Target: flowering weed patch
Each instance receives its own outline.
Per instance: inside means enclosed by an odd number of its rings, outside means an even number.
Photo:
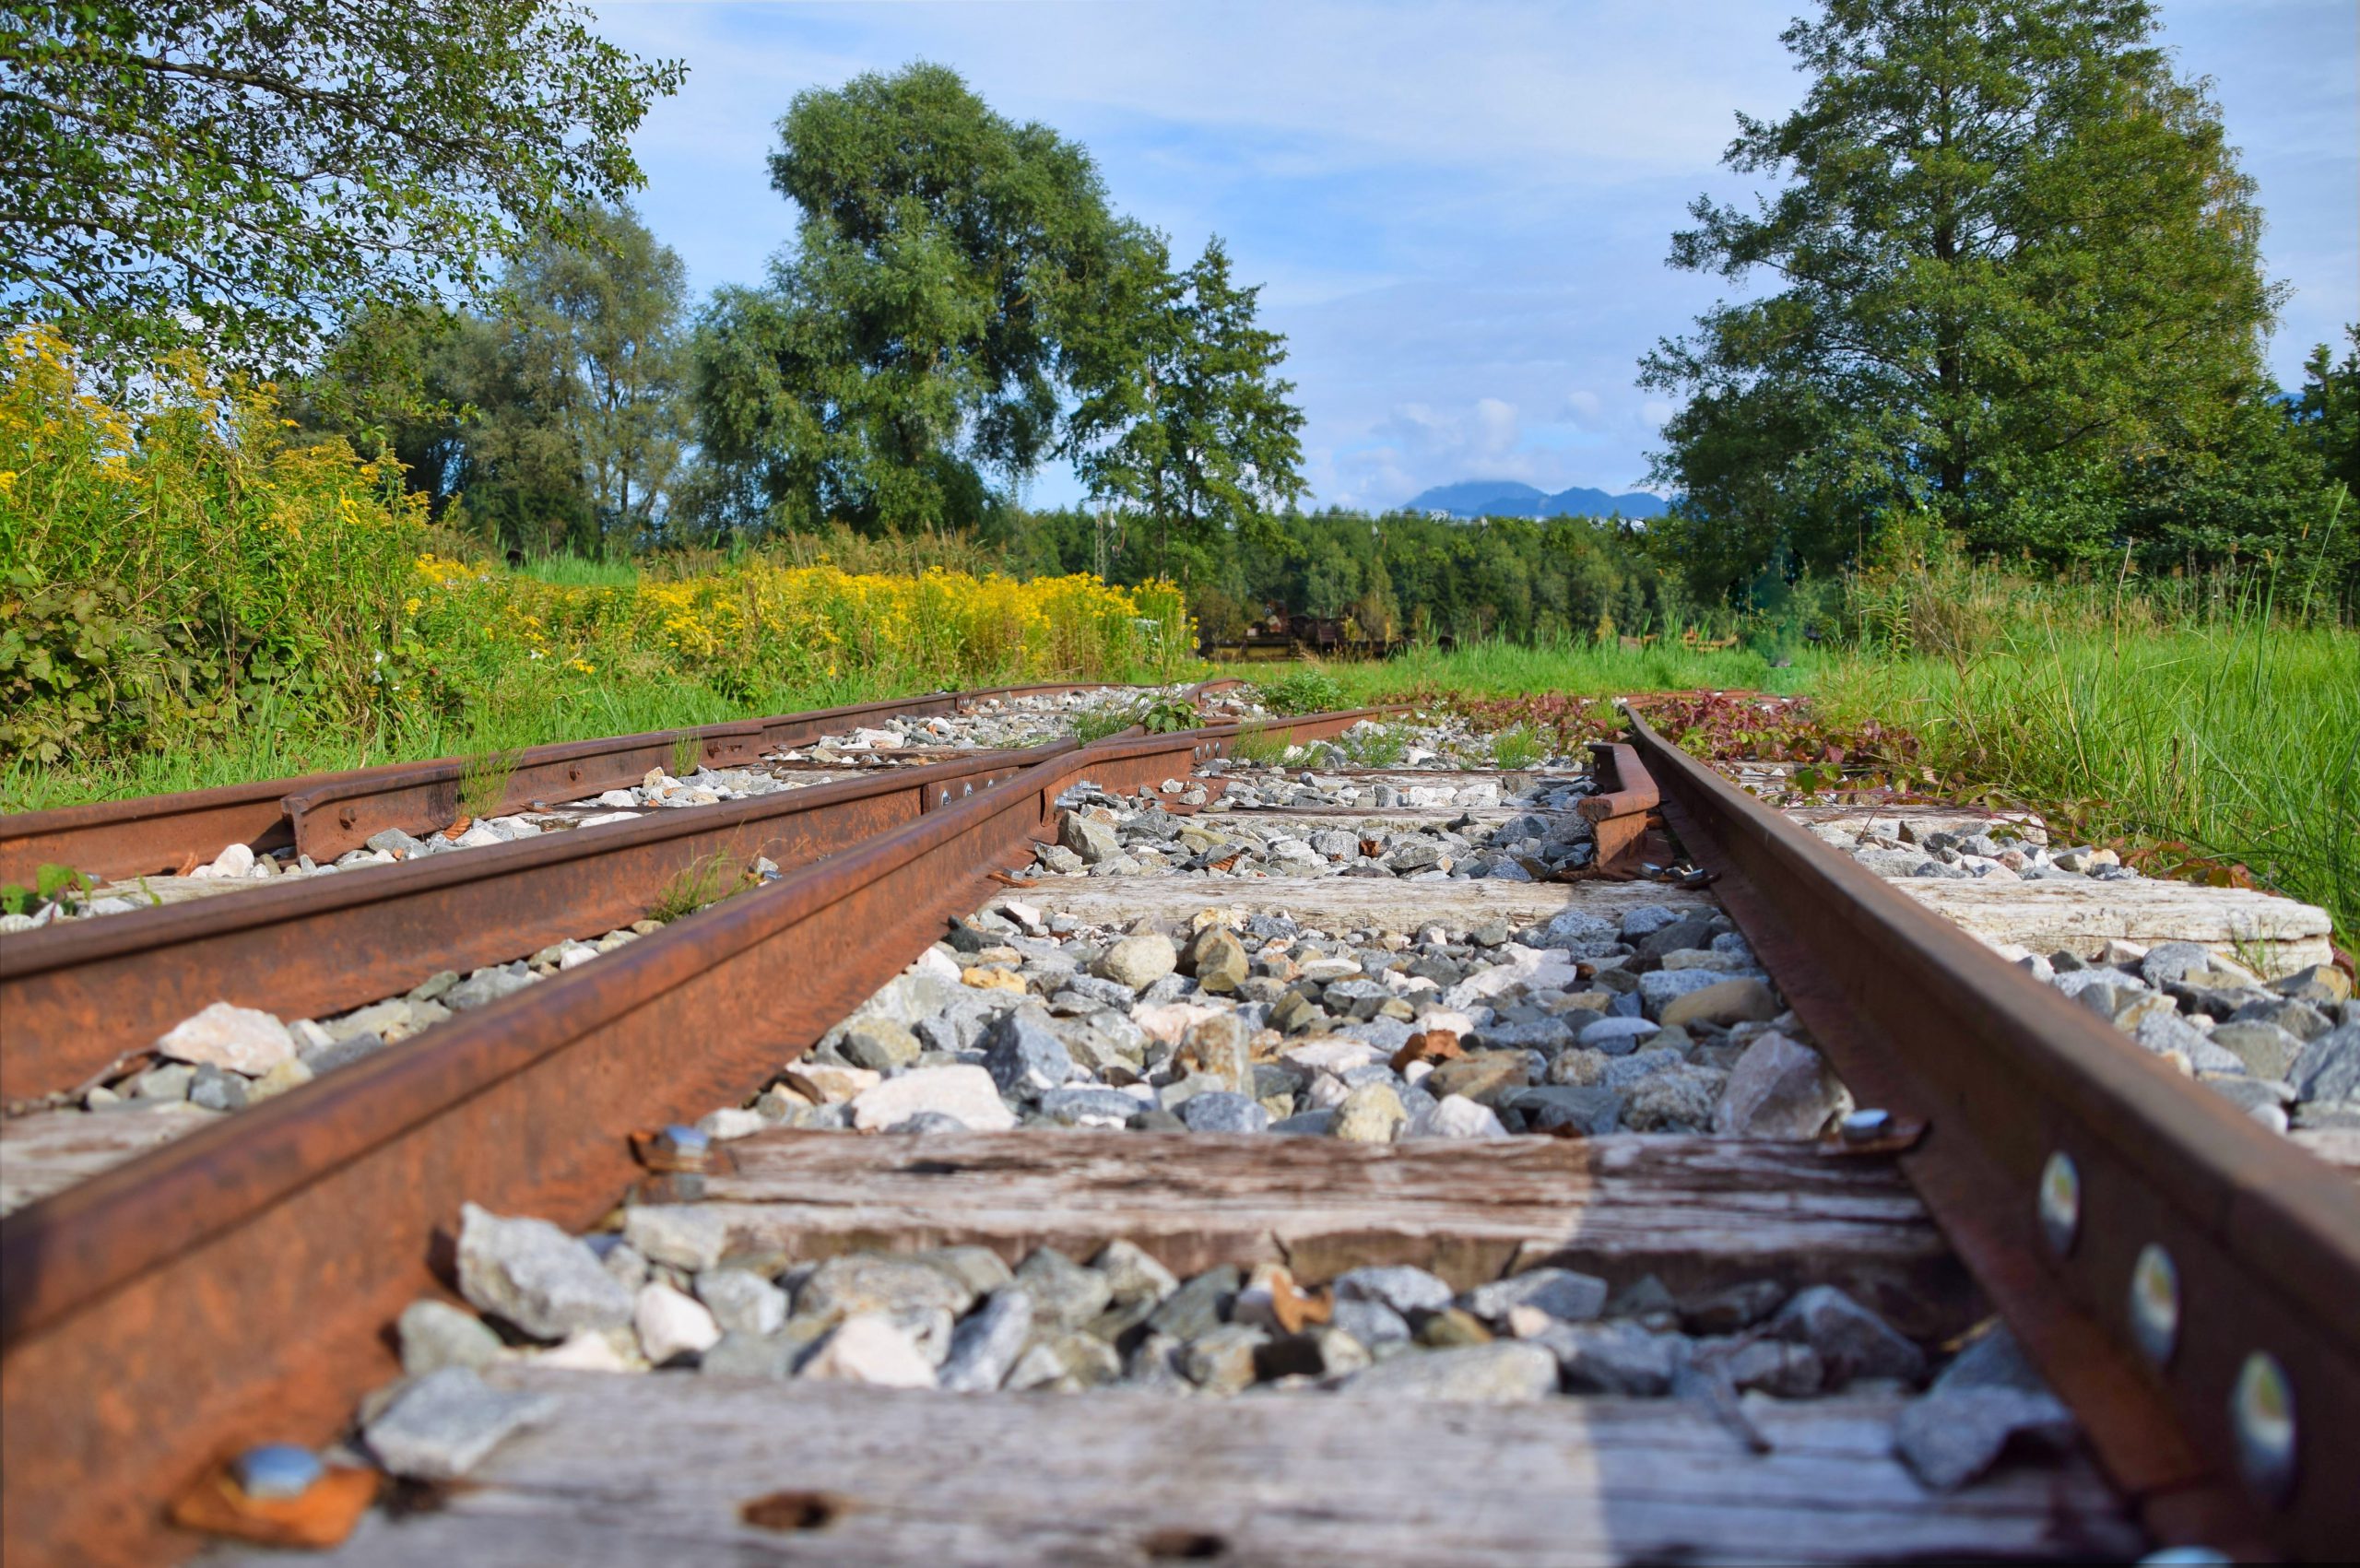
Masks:
[[[12,809],[408,756],[502,753],[542,741],[707,722],[903,692],[1043,678],[1121,679],[1174,665],[1194,638],[1179,593],[1167,584],[1116,589],[1086,575],[1020,581],[986,571],[849,572],[803,550],[714,561],[697,575],[579,574],[574,582],[462,559],[460,541],[438,535],[395,465],[365,460],[340,441],[295,446],[268,388],[213,385],[187,360],[129,411],[89,395],[65,344],[38,329],[16,333],[0,351],[0,760]]]

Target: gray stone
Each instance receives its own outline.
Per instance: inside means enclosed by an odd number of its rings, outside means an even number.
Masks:
[[[1777,1310],[1788,1297],[1784,1287],[1772,1280],[1755,1279],[1727,1286],[1682,1300],[1677,1306],[1682,1326],[1695,1334],[1729,1334],[1752,1326]]]
[[[1067,813],[1060,819],[1060,844],[1085,865],[1095,865],[1114,858],[1122,853],[1119,839],[1111,826],[1077,813]]]
[[[1357,1084],[1333,1111],[1332,1136],[1347,1141],[1378,1144],[1390,1143],[1408,1116],[1398,1093],[1389,1081],[1375,1080]]]
[[[1320,1137],[1332,1135],[1339,1118],[1337,1109],[1313,1110],[1273,1120],[1266,1130],[1275,1135]]]
[[[1191,1132],[1207,1133],[1249,1134],[1266,1131],[1271,1120],[1268,1109],[1241,1094],[1219,1090],[1198,1092],[1178,1104],[1177,1114]]]
[[[195,1074],[195,1067],[182,1063],[168,1063],[145,1070],[130,1079],[124,1091],[127,1097],[145,1101],[162,1102],[182,1102],[187,1100]]]
[[[1582,1047],[1602,1051],[1610,1055],[1623,1055],[1635,1048],[1641,1041],[1660,1032],[1662,1026],[1651,1020],[1636,1017],[1611,1017],[1582,1028],[1576,1037],[1576,1043]]]
[[[974,1292],[949,1271],[909,1258],[873,1254],[852,1254],[826,1260],[796,1288],[794,1305],[796,1316],[832,1320],[874,1313],[909,1321],[930,1310],[947,1311],[955,1317],[971,1304]]]
[[[304,1066],[316,1076],[348,1065],[384,1049],[386,1043],[375,1033],[363,1032],[302,1050],[299,1057]]]
[[[1621,1091],[1601,1084],[1587,1086],[1550,1086],[1526,1089],[1504,1102],[1504,1107],[1524,1114],[1529,1131],[1553,1132],[1565,1127],[1583,1137],[1601,1137],[1612,1132],[1619,1123],[1623,1099]]]
[[[797,1362],[808,1344],[799,1338],[786,1335],[758,1335],[741,1332],[727,1332],[699,1359],[697,1370],[703,1375],[750,1377],[783,1381],[791,1378]]]
[[[174,1026],[156,1042],[155,1048],[164,1057],[198,1066],[206,1065],[256,1078],[296,1054],[295,1040],[283,1023],[272,1014],[218,1000]]]
[[[249,1089],[246,1079],[206,1062],[197,1067],[189,1084],[187,1097],[190,1103],[207,1110],[228,1112],[244,1108],[249,1100]]]
[[[1125,937],[1112,945],[1092,965],[1093,973],[1139,993],[1175,971],[1177,956],[1170,938],[1153,932]]]
[[[1935,1390],[1906,1406],[1894,1424],[1894,1450],[1921,1481],[1937,1491],[1953,1491],[1989,1468],[2012,1442],[2060,1448],[2073,1442],[2075,1428],[2071,1413],[2049,1393],[2006,1386],[1968,1386],[1945,1390],[1940,1384]]]
[[[1702,1131],[1709,1127],[1729,1074],[1718,1069],[1682,1064],[1656,1073],[1633,1087],[1627,1096],[1623,1115],[1624,1126],[1634,1131]]]
[[[1032,1298],[1022,1289],[1005,1288],[995,1292],[954,1328],[949,1355],[938,1373],[938,1386],[955,1392],[985,1392],[998,1388],[1007,1378],[1031,1337],[1033,1321]]]
[[[2263,1079],[2284,1079],[2305,1047],[2305,1042],[2273,1024],[2254,1021],[2219,1023],[2208,1035],[2212,1044],[2236,1055],[2248,1072]]]
[[[1445,1310],[1453,1303],[1454,1294],[1449,1286],[1435,1275],[1410,1265],[1396,1265],[1353,1268],[1338,1277],[1334,1284],[1337,1302],[1363,1301],[1375,1302],[1406,1317]]]
[[[857,1018],[847,1026],[835,1049],[850,1065],[884,1074],[915,1061],[921,1051],[920,1042],[910,1029],[889,1018],[873,1016]]]
[[[912,1255],[911,1260],[942,1272],[966,1290],[970,1301],[982,1298],[1013,1282],[1013,1273],[1005,1261],[990,1249],[975,1245],[954,1245],[931,1249]]]
[[[1351,1375],[1339,1386],[1345,1394],[1396,1398],[1500,1404],[1535,1401],[1555,1392],[1559,1382],[1558,1359],[1545,1347],[1526,1341],[1497,1341],[1491,1344],[1397,1355]]]
[[[1269,1342],[1269,1336],[1260,1327],[1233,1323],[1221,1326],[1184,1346],[1178,1355],[1178,1369],[1192,1383],[1213,1393],[1237,1393],[1256,1381],[1256,1353]]]
[[[1818,1395],[1828,1386],[1824,1361],[1811,1346],[1786,1341],[1756,1338],[1715,1341],[1694,1347],[1692,1361],[1699,1372],[1725,1382],[1729,1388],[1739,1391],[1755,1391],[1776,1397],[1800,1398]]]
[[[1121,1356],[1110,1344],[1084,1332],[1065,1332],[1038,1337],[1019,1360],[1003,1385],[1013,1392],[1034,1388],[1072,1391],[1110,1383],[1120,1377],[1122,1371]]]
[[[1008,1130],[1016,1125],[1015,1117],[1001,1100],[997,1084],[985,1070],[964,1063],[940,1067],[920,1067],[867,1088],[849,1102],[852,1125],[862,1129],[923,1130],[910,1125],[928,1116],[948,1119],[959,1126],[979,1131]]]
[[[1037,1100],[1044,1091],[1061,1086],[1074,1076],[1074,1064],[1064,1043],[1035,1016],[1021,1009],[999,1015],[985,1028],[980,1042],[984,1054],[983,1065],[1002,1094],[1026,1101]]]
[[[1368,1300],[1337,1300],[1331,1310],[1331,1326],[1346,1333],[1364,1347],[1408,1343],[1414,1335],[1405,1317],[1379,1302]]]
[[[1720,1136],[1790,1139],[1812,1139],[1850,1109],[1850,1098],[1832,1069],[1815,1051],[1775,1031],[1756,1036],[1738,1058],[1715,1114],[1712,1129]]]
[[[1193,972],[1200,987],[1208,993],[1221,994],[1235,992],[1249,975],[1249,963],[1243,945],[1232,932],[1214,926],[1202,933],[1193,945]]]
[[[1665,905],[1649,904],[1635,907],[1624,913],[1621,922],[1621,935],[1627,941],[1636,941],[1675,924],[1682,918],[1678,914]]]
[[[1120,1128],[1145,1108],[1141,1101],[1116,1090],[1096,1087],[1071,1086],[1047,1091],[1040,1099],[1040,1113],[1046,1120],[1061,1126]]]
[[[2306,1002],[2291,997],[2274,997],[2252,1001],[2239,1007],[2227,1022],[2270,1022],[2308,1043],[2328,1032],[2333,1025],[2327,1015]]]
[[[1799,1291],[1770,1322],[1769,1334],[1787,1341],[1808,1344],[1819,1353],[1832,1388],[1859,1377],[1895,1378],[1913,1384],[1924,1376],[1924,1353],[1873,1313],[1834,1286],[1818,1285]]]
[[[1132,1243],[1118,1239],[1108,1244],[1092,1261],[1092,1268],[1107,1279],[1113,1302],[1119,1306],[1144,1302],[1162,1303],[1179,1288],[1179,1279],[1157,1259]]]
[[[1598,1079],[1599,1085],[1618,1091],[1625,1091],[1646,1079],[1682,1065],[1682,1052],[1669,1045],[1650,1043],[1647,1047],[1622,1057],[1608,1059]]]
[[[788,1309],[787,1293],[758,1274],[744,1268],[720,1267],[699,1272],[694,1280],[695,1295],[711,1313],[716,1324],[726,1333],[742,1333],[759,1336],[775,1333],[785,1325]]]
[[[556,1402],[545,1396],[494,1390],[468,1366],[448,1366],[427,1374],[407,1387],[364,1428],[364,1441],[384,1469],[395,1476],[444,1481],[463,1477],[513,1432],[552,1413]]]
[[[1630,1321],[1553,1325],[1529,1341],[1549,1350],[1558,1362],[1563,1385],[1567,1392],[1656,1397],[1669,1392],[1673,1377],[1684,1360],[1688,1343],[1679,1335],[1652,1333]]]
[[[469,1203],[465,1206],[457,1250],[458,1280],[462,1295],[479,1311],[495,1315],[537,1339],[560,1340],[578,1331],[621,1327],[632,1322],[633,1296],[603,1266],[590,1249],[549,1222],[533,1218],[502,1218]]]
[[[406,1307],[397,1321],[396,1330],[404,1374],[417,1378],[449,1366],[479,1368],[497,1360],[502,1347],[498,1335],[477,1316],[436,1299],[420,1299]]]
[[[625,1209],[624,1239],[646,1258],[693,1274],[717,1266],[729,1242],[726,1223],[720,1215],[699,1205],[633,1205]]]
[[[2177,1055],[2196,1060],[2210,1044],[2204,1033],[2183,1020],[2166,998],[2158,998],[2162,1007],[2150,1010],[2142,1009],[2127,1028],[2132,1038],[2143,1048],[2157,1055]],[[2242,1067],[2242,1062],[2225,1051],[2231,1067]]]
[[[1511,1308],[1530,1306],[1562,1321],[1574,1322],[1597,1318],[1605,1303],[1609,1290],[1604,1280],[1568,1269],[1554,1267],[1538,1267],[1471,1289],[1460,1300],[1468,1311],[1495,1327],[1504,1325]]]
[[[398,828],[387,828],[369,837],[365,842],[367,848],[381,853],[393,855],[397,859],[407,859],[424,853],[424,846],[420,841]]]
[[[1032,1299],[1033,1321],[1044,1331],[1069,1331],[1082,1329],[1106,1309],[1113,1297],[1113,1283],[1106,1276],[1079,1265],[1056,1249],[1038,1248],[1015,1270],[1014,1284]]]
[[[1615,923],[1584,911],[1568,909],[1552,917],[1540,930],[1541,945],[1557,949],[1602,947],[1618,942],[1622,934]]]
[[[450,989],[442,999],[442,1005],[454,1012],[465,1011],[488,1005],[525,988],[533,982],[529,973],[501,967],[479,970]]]
[[[1244,1282],[1243,1272],[1233,1265],[1222,1265],[1190,1278],[1162,1302],[1148,1322],[1154,1331],[1180,1341],[1200,1338],[1224,1320]]]
[[[2309,1041],[2289,1074],[2300,1102],[2330,1102],[2360,1099],[2360,1025],[2346,1024]]]

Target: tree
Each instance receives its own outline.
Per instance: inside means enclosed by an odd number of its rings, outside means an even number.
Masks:
[[[1794,23],[1782,39],[1814,78],[1801,107],[1775,124],[1744,117],[1724,161],[1740,171],[1792,176],[1752,213],[1701,198],[1691,207],[1697,227],[1674,236],[1671,265],[1738,280],[1766,268],[1776,291],[1707,312],[1689,337],[1663,342],[1643,363],[1642,383],[1687,395],[1654,477],[1682,490],[1685,518],[1819,549],[1923,505],[1979,546],[2025,545],[2061,554],[2104,548],[2109,530],[2060,531],[2044,498],[2163,445],[2214,439],[2233,408],[2262,385],[2259,348],[2279,295],[2259,272],[2260,215],[2203,85],[2173,77],[2146,0],[1825,0],[1820,18]],[[1817,510],[1799,541],[1788,524]]]
[[[438,312],[391,305],[360,312],[334,336],[320,371],[303,382],[295,407],[306,426],[391,450],[440,518],[455,502],[471,528],[491,539],[540,554],[569,548],[594,552],[619,536],[626,543],[657,535],[666,525],[683,442],[682,371],[685,273],[678,255],[656,241],[626,206],[575,216],[580,244],[547,240],[509,269],[492,298],[497,313]]]
[[[1235,285],[1225,248],[1216,236],[1198,262],[1177,276],[1168,271],[1161,241],[1135,246],[1114,305],[1100,315],[1103,330],[1078,358],[1083,368],[1085,394],[1072,419],[1071,446],[1080,476],[1094,496],[1127,506],[1152,523],[1157,536],[1155,571],[1166,572],[1175,530],[1188,552],[1201,559],[1223,535],[1267,529],[1270,510],[1299,499],[1306,488],[1299,471],[1302,414],[1288,399],[1293,384],[1274,376],[1285,355],[1283,336],[1256,325],[1257,288]],[[1328,595],[1348,598],[1358,589],[1346,584]]]
[[[658,242],[627,206],[583,215],[581,243],[549,242],[537,248],[509,277],[502,294],[510,302],[509,323],[525,380],[537,389],[537,419],[560,430],[572,454],[601,545],[614,536],[653,536],[660,526],[685,438],[683,315],[686,271],[677,253]]]
[[[1040,124],[1016,124],[994,113],[950,69],[923,64],[798,95],[780,125],[781,149],[770,160],[773,185],[802,210],[794,251],[775,261],[768,289],[724,290],[700,329],[694,375],[699,442],[714,470],[700,478],[708,509],[718,524],[804,526],[836,519],[867,529],[975,525],[993,509],[992,478],[1011,482],[1032,472],[1058,442],[1065,339],[1099,308],[1127,229],[1109,213],[1099,174],[1085,150]]]
[[[0,12],[0,289],[17,311],[49,318],[96,360],[136,364],[169,348],[195,344],[220,362],[263,367],[309,351],[322,324],[375,305],[430,301],[447,289],[470,293],[486,282],[498,260],[545,236],[578,241],[575,214],[620,196],[642,179],[625,141],[655,95],[675,90],[685,71],[678,62],[643,62],[597,39],[567,0],[3,0]]]

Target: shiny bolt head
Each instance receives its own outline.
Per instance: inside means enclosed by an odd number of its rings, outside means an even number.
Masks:
[[[2152,1362],[2159,1366],[2168,1363],[2175,1350],[2180,1315],[2180,1294],[2176,1266],[2166,1251],[2152,1242],[2142,1248],[2133,1267],[2129,1294],[2129,1315],[2134,1339]]]
[[[258,1501],[280,1501],[300,1498],[324,1475],[322,1463],[310,1450],[295,1444],[269,1444],[254,1446],[241,1454],[231,1465],[231,1476],[246,1497]]]
[[[710,1145],[709,1136],[698,1126],[674,1123],[664,1129],[663,1138],[676,1152],[685,1155],[702,1155],[708,1151]]]
[[[1871,1142],[1885,1136],[1892,1130],[1893,1117],[1889,1112],[1880,1108],[1870,1108],[1853,1111],[1843,1118],[1839,1127],[1844,1142],[1856,1144]]]
[[[2081,1198],[2079,1170],[2071,1156],[2056,1150],[2046,1161],[2039,1181],[2037,1208],[2042,1231],[2053,1252],[2062,1257],[2071,1252],[2078,1233]]]
[[[2282,1363],[2267,1352],[2254,1351],[2246,1358],[2231,1397],[2231,1414],[2240,1471],[2256,1495],[2272,1506],[2283,1506],[2293,1491],[2296,1468],[2298,1432],[2292,1385]]]

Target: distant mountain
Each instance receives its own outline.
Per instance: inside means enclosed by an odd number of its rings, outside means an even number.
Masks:
[[[1639,519],[1662,516],[1669,506],[1663,499],[1642,491],[1615,495],[1587,487],[1573,487],[1552,495],[1523,482],[1505,480],[1472,480],[1434,487],[1410,501],[1403,509],[1413,512],[1443,512],[1454,517],[1510,516],[1534,518],[1565,515],[1601,517],[1619,513],[1622,517]]]

